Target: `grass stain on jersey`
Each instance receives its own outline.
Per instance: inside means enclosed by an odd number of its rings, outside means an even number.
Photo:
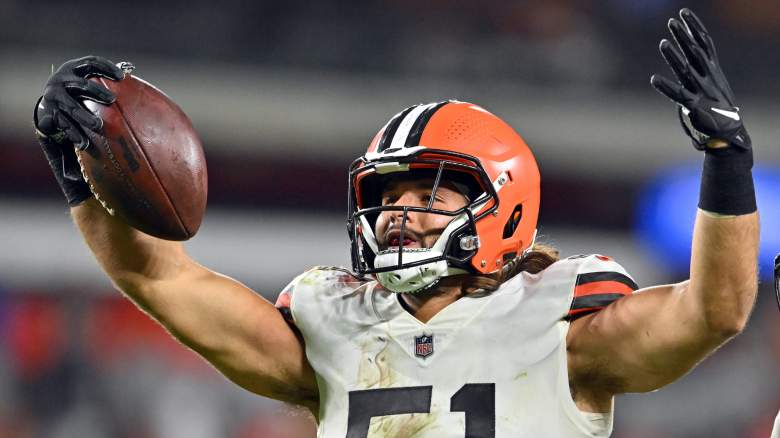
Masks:
[[[392,387],[398,384],[398,375],[389,364],[390,363],[388,349],[390,345],[389,341],[387,337],[371,337],[359,344],[361,352],[361,357],[358,369],[358,374],[357,378],[358,386],[362,389],[366,389]]]
[[[432,409],[430,413],[404,414],[372,418],[369,427],[367,438],[375,438],[398,437],[410,438],[426,436],[427,429],[435,424],[438,417],[438,412]]]
[[[358,343],[361,351],[361,357],[358,369],[357,384],[360,389],[388,388],[402,386],[406,384],[404,376],[395,371],[391,365],[392,361],[390,350],[391,344],[387,336],[369,336]],[[430,413],[403,414],[371,418],[367,437],[372,438],[400,437],[411,438],[425,436],[436,423],[439,417],[437,409],[433,408]]]

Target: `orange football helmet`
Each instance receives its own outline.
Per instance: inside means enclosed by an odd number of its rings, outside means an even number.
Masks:
[[[534,242],[540,201],[540,176],[535,158],[523,139],[504,121],[477,105],[451,100],[442,102],[416,105],[408,108],[393,117],[375,136],[365,154],[352,163],[349,174],[349,207],[348,232],[350,237],[353,268],[360,275],[373,274],[386,289],[401,293],[414,293],[432,287],[444,276],[466,273],[485,274],[497,271],[508,261],[528,250]],[[443,180],[470,187],[467,205],[455,211],[436,210],[432,200],[427,207],[381,205],[381,188],[386,175],[400,172],[425,173],[434,176],[431,200]],[[410,211],[451,216],[451,220],[431,248],[403,248],[406,214]],[[401,237],[397,246],[381,249],[374,232],[377,218],[383,211],[402,211]]]

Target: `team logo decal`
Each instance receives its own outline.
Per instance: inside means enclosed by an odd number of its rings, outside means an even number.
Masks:
[[[434,339],[432,334],[430,335],[423,334],[423,335],[415,337],[415,356],[420,357],[424,359],[433,354],[434,352]]]

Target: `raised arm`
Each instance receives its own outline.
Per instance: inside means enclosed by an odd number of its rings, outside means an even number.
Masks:
[[[627,392],[643,392],[655,390],[681,377],[722,344],[740,332],[748,320],[757,291],[756,266],[758,239],[758,217],[756,213],[727,218],[717,218],[699,210],[695,227],[690,280],[676,284],[645,288],[615,302],[598,313],[573,321],[568,338],[570,376],[574,385],[585,391],[598,391],[605,395]]]
[[[74,144],[86,147],[85,129],[99,130],[101,122],[73,98],[80,97],[110,103],[114,97],[108,90],[84,80],[85,76],[100,75],[115,79],[121,78],[122,72],[102,58],[88,57],[66,63],[52,76],[37,107],[35,120],[40,142],[71,207],[71,213],[86,242],[101,266],[117,288],[164,327],[177,339],[198,353],[231,380],[250,391],[276,399],[301,404],[314,409],[318,397],[314,374],[305,357],[302,341],[273,305],[237,281],[209,270],[192,260],[180,243],[158,239],[139,232],[107,213],[91,195],[79,172],[73,151]]]
[[[593,393],[597,398],[623,392],[642,392],[657,389],[679,378],[722,344],[740,332],[748,320],[757,292],[757,267],[759,228],[751,174],[752,160],[751,144],[733,100],[733,96],[718,63],[712,41],[703,26],[691,11],[683,9],[680,14],[682,21],[670,20],[669,25],[678,47],[664,39],[659,48],[680,82],[654,75],[651,83],[662,93],[677,103],[681,121],[686,132],[693,139],[695,148],[706,151],[699,206],[695,224],[689,280],[678,284],[646,288],[616,302],[600,312],[573,322],[568,337],[570,379],[574,388]]]

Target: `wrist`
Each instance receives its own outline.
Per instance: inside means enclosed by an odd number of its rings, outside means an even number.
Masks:
[[[723,216],[748,214],[757,210],[756,200],[752,174],[753,158],[751,149],[741,149],[732,145],[727,148],[706,148],[701,182],[699,208],[707,212]]]

